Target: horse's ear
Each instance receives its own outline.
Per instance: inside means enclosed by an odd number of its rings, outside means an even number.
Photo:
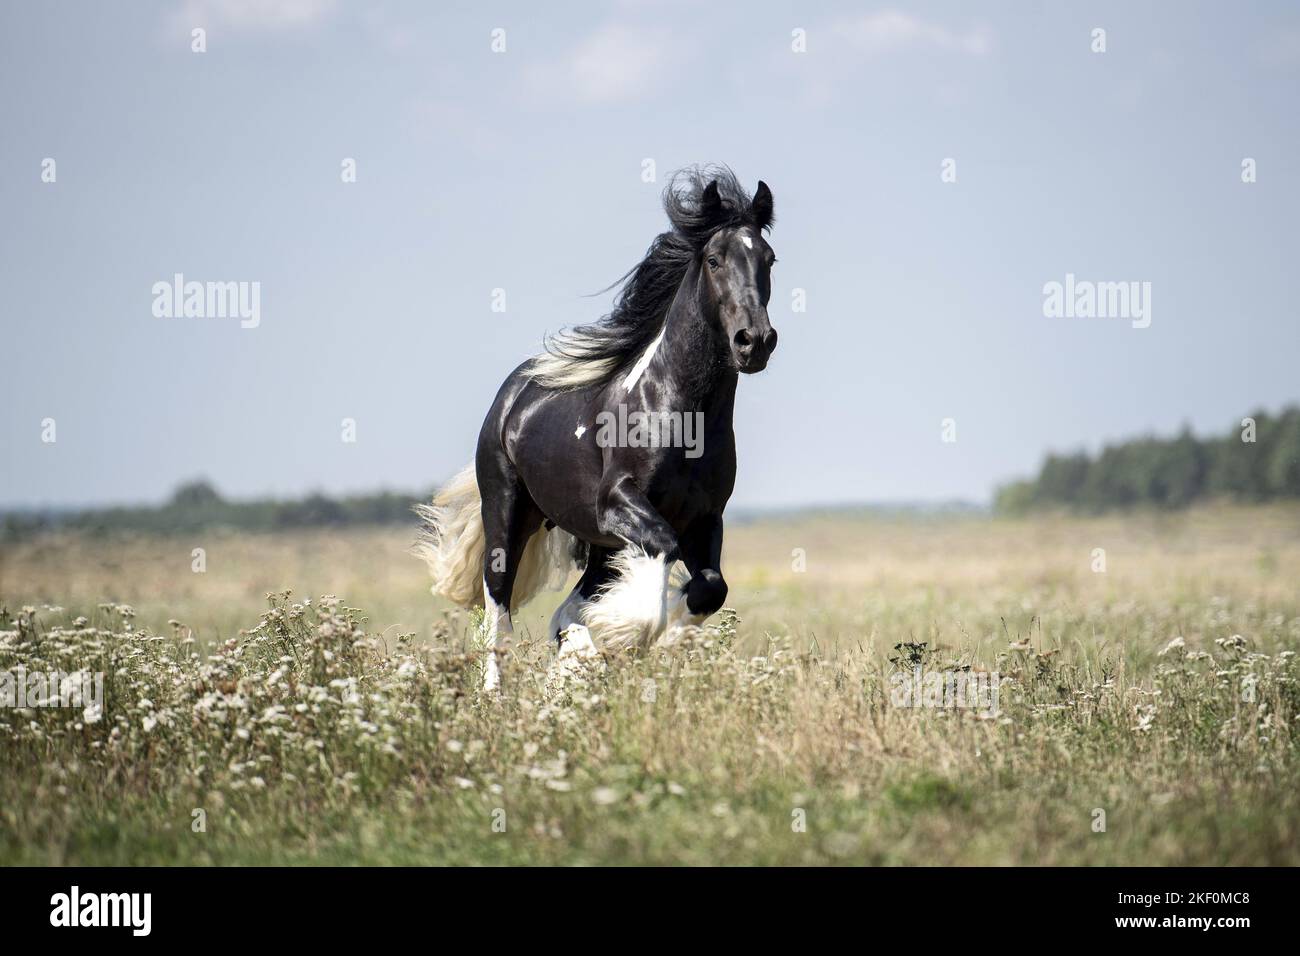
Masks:
[[[723,215],[723,206],[719,192],[717,180],[713,180],[707,186],[701,195],[700,206],[700,211],[706,222],[715,221]]]
[[[763,230],[771,226],[774,219],[772,192],[766,183],[760,180],[750,208],[750,213],[756,225]]]

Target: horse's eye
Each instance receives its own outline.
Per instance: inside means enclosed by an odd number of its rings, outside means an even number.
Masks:
[[[718,259],[714,256],[709,256],[707,260],[709,266],[713,269],[717,269],[719,265]]]

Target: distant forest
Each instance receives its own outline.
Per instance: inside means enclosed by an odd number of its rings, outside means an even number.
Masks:
[[[389,492],[334,498],[317,493],[298,500],[267,500],[233,501],[224,499],[208,482],[200,480],[181,485],[167,502],[156,506],[114,507],[74,511],[43,511],[11,512],[0,518],[0,540],[18,538],[49,530],[68,529],[96,534],[129,531],[163,534],[182,534],[217,528],[264,531],[310,527],[330,527],[406,523],[414,526],[413,504],[428,499],[419,495]]]
[[[1010,515],[1041,509],[1064,509],[1090,513],[1141,506],[1165,509],[1182,508],[1199,501],[1212,499],[1257,502],[1300,498],[1300,407],[1288,407],[1276,416],[1257,410],[1220,437],[1197,438],[1187,428],[1172,438],[1144,437],[1105,446],[1095,457],[1084,452],[1048,455],[1036,478],[1004,485],[996,494],[994,510]]]
[[[994,499],[995,512],[1018,515],[1045,508],[1090,513],[1133,507],[1182,508],[1205,499],[1257,502],[1300,498],[1300,407],[1288,407],[1275,416],[1259,410],[1219,437],[1197,438],[1188,428],[1171,438],[1145,437],[1108,445],[1098,454],[1048,454],[1036,478],[1001,486]],[[316,493],[301,499],[232,501],[222,497],[210,483],[200,480],[183,484],[163,505],[70,510],[16,511],[0,514],[0,542],[63,528],[97,535],[125,531],[161,534],[185,534],[217,528],[251,531],[416,523],[411,507],[432,494],[385,492],[336,498]]]

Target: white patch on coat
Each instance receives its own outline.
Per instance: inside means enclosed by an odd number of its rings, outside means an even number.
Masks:
[[[753,246],[752,241],[749,236],[742,234],[740,237],[746,248],[752,250]]]
[[[579,424],[575,430],[574,434],[576,438],[581,438],[587,429],[586,429],[585,425]]]
[[[664,328],[659,333],[642,354],[629,372],[623,383],[624,390],[630,390],[648,367],[664,337]]]

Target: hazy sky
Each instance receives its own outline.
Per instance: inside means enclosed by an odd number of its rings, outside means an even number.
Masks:
[[[3,327],[0,506],[153,500],[200,474],[231,496],[429,486],[466,462],[495,389],[550,329],[598,317],[610,299],[586,297],[632,266],[664,223],[658,198],[668,171],[691,162],[728,162],[749,186],[764,178],[775,192],[773,321],[782,342],[767,372],[741,381],[736,416],[740,464],[736,505],[987,497],[998,482],[1033,471],[1047,449],[1068,450],[1151,430],[1224,430],[1251,409],[1300,399],[1296,224],[1300,217],[1300,8],[1291,3],[865,4],[624,2],[614,5],[203,0],[183,4],[6,2],[0,5],[0,305]],[[190,280],[260,282],[260,324],[244,329],[237,318],[156,318],[152,287],[178,273]],[[1082,280],[1150,282],[1150,321],[1045,317],[1043,286],[1070,273]],[[192,52],[192,28],[206,28],[206,53]],[[941,442],[942,419],[955,419],[957,442]],[[1242,159],[1254,158],[1257,182],[1242,183]],[[806,290],[807,312],[792,312],[792,290]],[[342,441],[342,419],[356,420],[356,442]],[[505,289],[506,312],[492,311],[493,289]],[[341,181],[346,158],[356,161],[356,183]],[[659,181],[643,183],[644,160],[653,160]],[[493,29],[504,28],[505,52],[493,53]]]

